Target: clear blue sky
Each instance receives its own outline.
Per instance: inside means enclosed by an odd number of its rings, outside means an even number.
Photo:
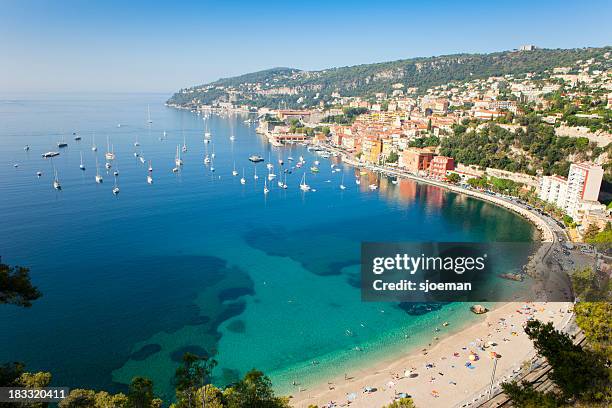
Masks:
[[[152,91],[171,92],[175,89],[234,75],[277,66],[314,69],[461,52],[486,52],[513,49],[526,42],[549,48],[563,48],[610,45],[612,41],[612,2],[596,0],[586,4],[576,1],[414,1],[410,0],[294,1],[151,1],[129,0],[116,1],[64,0],[0,0],[0,92],[39,91]]]

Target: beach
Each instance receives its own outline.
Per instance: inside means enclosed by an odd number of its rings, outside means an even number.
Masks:
[[[482,315],[482,321],[438,341],[434,340],[436,334],[432,334],[432,345],[419,351],[398,356],[390,361],[380,362],[358,371],[346,373],[344,377],[331,379],[326,383],[307,389],[301,389],[298,382],[290,404],[298,408],[305,408],[311,405],[326,406],[381,407],[392,402],[398,393],[405,393],[412,397],[417,407],[450,407],[458,405],[486,388],[490,383],[495,358],[497,362],[494,384],[507,379],[513,370],[520,368],[521,364],[532,357],[534,348],[523,329],[525,322],[531,318],[546,322],[552,322],[558,328],[569,319],[572,303],[523,303],[513,302],[504,304]]]

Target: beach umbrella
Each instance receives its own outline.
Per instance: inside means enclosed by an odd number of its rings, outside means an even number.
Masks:
[[[353,392],[349,394],[348,393],[346,397],[347,401],[351,401],[351,402],[355,400],[357,396],[357,394]]]

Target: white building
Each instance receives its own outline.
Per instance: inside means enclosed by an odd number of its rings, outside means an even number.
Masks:
[[[573,218],[577,218],[584,202],[597,202],[603,176],[603,170],[601,166],[589,163],[572,163],[569,172],[567,179],[559,176],[546,176],[541,178],[539,196],[542,200],[550,203],[560,208]]]
[[[563,177],[554,175],[552,176],[545,176],[541,178],[540,187],[539,198],[560,208],[563,208],[565,204],[567,196],[567,180]]]

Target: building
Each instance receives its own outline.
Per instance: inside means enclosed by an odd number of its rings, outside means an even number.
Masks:
[[[559,176],[546,176],[541,178],[539,198],[562,209],[569,215],[574,218],[579,216],[579,211],[584,207],[583,202],[597,202],[603,176],[603,167],[590,163],[572,163],[569,172],[567,179]]]
[[[532,51],[536,49],[537,47],[535,45],[529,44],[525,44],[527,45],[522,45],[519,47],[519,51]]]
[[[382,144],[378,137],[373,135],[369,135],[364,137],[362,143],[362,160],[371,163],[379,163],[382,151]]]
[[[556,175],[551,176],[546,176],[542,177],[540,184],[539,198],[544,201],[552,204],[562,209],[566,201],[567,193],[567,180],[563,177]]]
[[[604,173],[601,166],[590,163],[581,163],[577,164],[573,163],[570,167],[567,182],[567,195],[564,207],[566,213],[573,217],[575,216],[579,207],[581,201],[597,201]]]
[[[426,150],[414,148],[410,148],[403,151],[399,161],[400,161],[399,166],[404,168],[409,171],[416,174],[422,171],[427,171],[434,156],[433,152]]]
[[[454,159],[450,157],[442,156],[435,156],[431,161],[430,165],[429,170],[431,176],[441,180],[445,179],[448,171],[454,170],[455,166]]]

